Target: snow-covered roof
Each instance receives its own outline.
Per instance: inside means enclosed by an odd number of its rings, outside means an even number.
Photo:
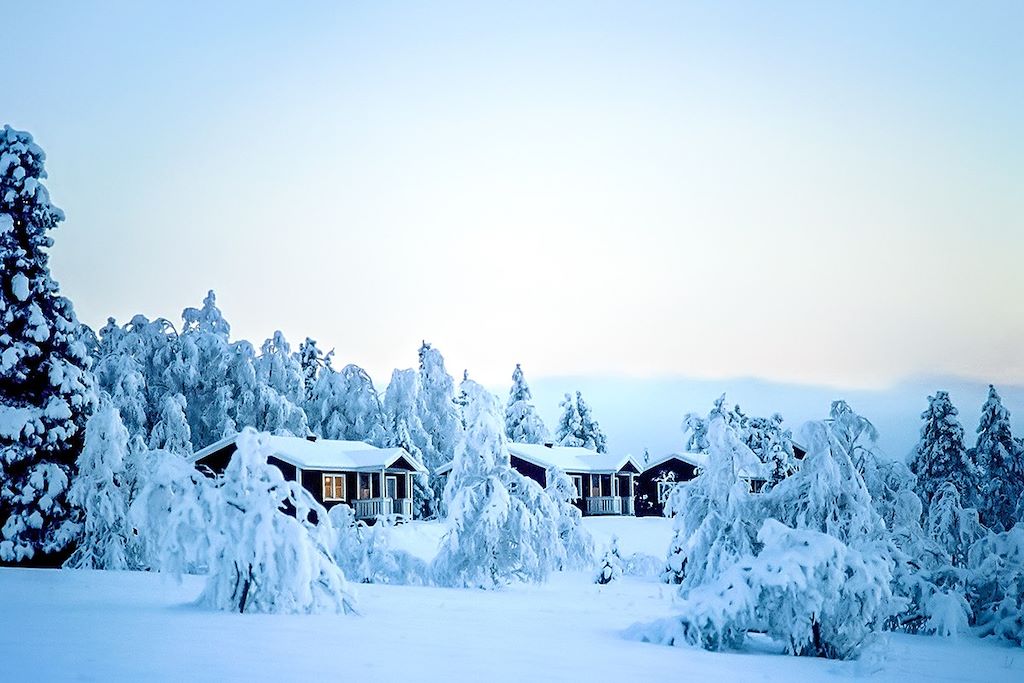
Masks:
[[[545,469],[557,468],[565,472],[582,473],[601,473],[605,474],[618,472],[628,463],[633,465],[639,473],[642,469],[638,461],[630,455],[620,456],[609,454],[602,454],[590,449],[580,447],[550,446],[535,444],[510,443],[507,447],[510,454]],[[449,462],[436,469],[436,474],[443,474],[451,470],[453,462]]]
[[[632,464],[638,472],[642,470],[641,465],[630,455],[623,456],[597,452],[583,447],[549,446],[537,444],[509,443],[508,447],[510,454],[528,462],[548,469],[557,468],[567,472],[609,473],[619,471],[627,464]]]
[[[403,448],[379,448],[361,441],[334,440],[322,439],[311,440],[307,438],[264,434],[262,438],[275,457],[303,469],[310,469],[372,471],[390,467],[400,459],[404,459],[418,472],[427,473],[426,468]],[[196,462],[234,442],[238,435],[234,435],[221,440],[193,454],[191,462]]]
[[[644,473],[673,459],[685,462],[697,468],[703,469],[707,467],[709,457],[707,453],[697,452],[673,452],[656,459],[649,461],[643,469]],[[767,466],[756,459],[750,459],[739,464],[739,477],[746,479],[766,479],[768,472]]]

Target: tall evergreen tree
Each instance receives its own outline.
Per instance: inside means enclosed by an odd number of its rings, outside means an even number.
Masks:
[[[564,409],[556,431],[556,440],[560,445],[581,447],[595,450],[600,453],[606,452],[606,438],[599,425],[592,415],[589,407],[583,399],[581,392],[577,391],[574,398],[569,394],[565,394],[565,398],[559,405]]]
[[[47,250],[53,243],[48,233],[64,218],[63,212],[50,203],[48,191],[43,184],[45,155],[29,134],[5,126],[0,133],[0,483],[0,561],[50,563],[69,545],[78,530],[68,500],[68,486],[83,444],[85,423],[98,403],[87,348],[70,300],[60,296],[58,284],[50,276]]]
[[[301,367],[306,393],[305,399],[307,404],[313,401],[316,382],[322,372],[331,368],[332,351],[325,355],[318,347],[316,341],[308,336],[300,346],[296,358]]]
[[[999,531],[1011,528],[1015,522],[1015,509],[1024,488],[1024,470],[1019,462],[1016,443],[1011,432],[1009,411],[1004,407],[994,386],[990,385],[987,400],[983,406],[978,429],[978,437],[973,455],[982,473],[983,483],[981,499],[978,506],[982,523],[991,529]]]
[[[964,429],[957,418],[958,412],[951,402],[947,391],[937,391],[935,395],[930,397],[928,408],[920,415],[924,422],[921,431],[921,436],[910,461],[910,469],[917,477],[916,491],[926,508],[945,483],[954,483],[959,499],[965,500],[968,507],[976,497],[980,481],[979,474],[975,465],[970,459],[964,443]]]
[[[516,364],[512,377],[513,383],[510,390],[505,413],[506,435],[510,441],[519,443],[540,444],[545,442],[549,437],[547,430],[543,423],[532,402],[532,394],[528,385],[525,380],[520,364]]]
[[[424,342],[419,351],[419,391],[417,395],[417,412],[425,433],[430,437],[429,442],[420,445],[425,465],[430,472],[431,486],[439,501],[445,482],[432,473],[438,468],[453,459],[456,445],[461,441],[463,429],[455,401],[454,381],[446,370],[443,355],[428,343]]]

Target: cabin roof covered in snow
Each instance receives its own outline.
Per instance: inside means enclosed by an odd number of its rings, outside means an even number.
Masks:
[[[556,468],[568,472],[582,472],[603,473],[616,472],[631,463],[639,473],[642,469],[641,465],[630,455],[623,456],[606,453],[602,454],[588,448],[537,444],[509,443],[508,447],[510,454],[547,469]]]
[[[609,454],[602,454],[590,449],[580,447],[552,446],[537,444],[509,443],[507,447],[510,455],[514,456],[545,469],[557,468],[565,472],[582,473],[601,473],[605,474],[617,472],[628,464],[632,464],[638,473],[643,469],[638,461],[630,455],[620,456]],[[453,462],[449,462],[436,469],[436,473],[443,474],[451,470]]]
[[[649,461],[643,469],[645,473],[671,460],[679,460],[701,469],[706,469],[709,458],[708,453],[694,452],[673,452],[656,459]],[[753,457],[741,463],[738,474],[742,479],[765,479],[768,473],[767,466]]]
[[[275,457],[303,469],[374,471],[391,466],[401,459],[405,460],[418,472],[427,472],[424,466],[420,463],[403,448],[379,448],[361,441],[319,439],[313,440],[301,437],[283,436],[264,434],[261,438]],[[221,440],[193,454],[192,459],[194,463],[234,443],[238,434]]]

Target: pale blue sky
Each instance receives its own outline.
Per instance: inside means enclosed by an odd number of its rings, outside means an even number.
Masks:
[[[1024,3],[861,2],[855,3],[359,3],[156,3],[18,2],[4,5],[0,115],[32,133],[48,152],[52,195],[69,217],[57,235],[52,269],[86,323],[142,312],[174,318],[213,287],[236,335],[259,341],[278,327],[296,344],[309,334],[384,382],[391,367],[413,365],[418,342],[427,337],[444,350],[454,371],[467,367],[483,382],[504,382],[518,361],[530,375],[751,376],[781,381],[875,387],[912,375],[952,374],[998,382],[1024,382]]]

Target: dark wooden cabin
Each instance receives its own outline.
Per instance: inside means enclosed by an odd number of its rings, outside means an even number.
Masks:
[[[351,506],[358,519],[373,520],[382,515],[412,519],[413,476],[428,471],[403,448],[379,448],[363,442],[265,435],[263,439],[273,452],[268,458],[268,463],[275,465],[287,480],[299,482],[314,498],[328,509],[342,503]],[[215,473],[223,472],[236,448],[237,435],[221,440],[195,453],[191,460],[197,467],[203,466]]]
[[[634,503],[635,480],[640,471],[639,465],[630,455],[625,457],[598,453],[587,448],[559,446],[551,444],[532,444],[510,443],[508,447],[510,463],[513,469],[544,487],[548,485],[548,472],[556,468],[562,470],[575,485],[577,497],[575,503],[584,515],[634,515]],[[442,477],[451,471],[451,462],[436,471]]]
[[[636,497],[636,516],[660,516],[664,514],[664,507],[673,488],[676,484],[694,479],[707,461],[707,454],[682,452],[670,454],[649,462],[637,478]],[[766,474],[764,466],[760,463],[750,462],[740,473],[740,477],[746,480],[752,492],[759,492],[766,482]],[[806,456],[806,448],[796,443],[792,443],[794,455],[798,463]]]

